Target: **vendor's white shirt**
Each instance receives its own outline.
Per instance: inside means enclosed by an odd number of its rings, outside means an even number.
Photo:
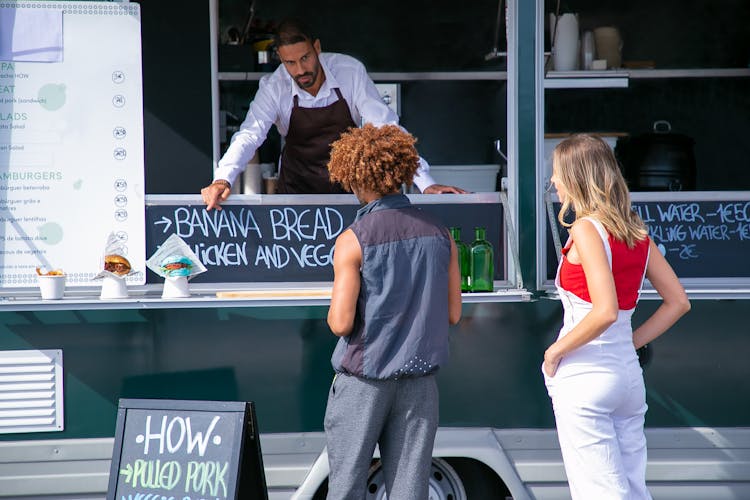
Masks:
[[[319,57],[326,79],[315,97],[299,87],[282,64],[271,74],[261,78],[258,91],[238,132],[233,135],[230,145],[214,172],[214,179],[224,179],[233,184],[265,140],[272,125],[276,125],[281,136],[287,136],[294,95],[298,96],[299,107],[314,108],[328,106],[338,99],[333,88],[339,88],[349,107],[353,120],[359,126],[367,122],[377,126],[388,124],[398,124],[398,115],[385,104],[362,63],[350,56],[333,53],[321,53]],[[429,173],[429,165],[420,156],[420,166],[413,181],[421,191],[435,182]]]

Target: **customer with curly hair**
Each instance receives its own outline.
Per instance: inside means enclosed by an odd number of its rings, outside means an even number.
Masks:
[[[380,127],[367,124],[360,130],[349,130],[342,135],[341,139],[332,144],[332,154],[328,166],[330,177],[341,184],[345,189],[352,191],[355,186],[360,190],[366,190],[385,195],[399,191],[402,184],[411,185],[414,175],[417,170],[419,158],[415,149],[416,138],[393,125]]]
[[[418,165],[414,138],[394,124],[381,127],[366,125],[346,132],[332,146],[329,168],[331,178],[353,192],[364,205],[358,212],[354,223],[337,238],[333,256],[334,280],[328,323],[333,333],[340,338],[331,359],[336,375],[330,389],[324,423],[330,469],[328,499],[364,499],[374,448],[379,445],[388,499],[427,500],[433,444],[438,424],[438,391],[434,374],[448,361],[448,324],[457,324],[461,314],[461,292],[456,248],[446,228],[432,216],[413,206],[398,190],[403,183],[410,184]]]

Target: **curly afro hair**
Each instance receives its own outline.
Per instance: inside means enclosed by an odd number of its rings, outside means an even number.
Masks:
[[[415,148],[416,138],[396,125],[386,125],[379,127],[366,123],[362,128],[351,128],[344,132],[339,139],[332,144],[328,168],[332,182],[338,182],[347,190],[366,190],[382,195],[389,194],[398,191],[403,183],[410,186],[419,164],[419,157]]]

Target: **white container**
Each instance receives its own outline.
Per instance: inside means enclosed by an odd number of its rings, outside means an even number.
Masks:
[[[496,164],[478,164],[476,165],[430,165],[430,173],[438,184],[454,186],[458,187],[470,192],[496,192],[497,178],[500,166]]]
[[[65,275],[37,275],[42,300],[59,300],[63,298],[65,286]]]
[[[242,176],[242,194],[261,194],[262,190],[262,176],[261,165],[257,163],[249,163],[246,168]]]
[[[623,42],[619,31],[616,27],[611,26],[599,27],[594,30],[594,34],[596,50],[596,59],[606,59],[607,63],[607,69],[615,69],[621,67],[621,53],[623,46]]]
[[[581,69],[586,70],[591,70],[595,55],[595,44],[593,32],[587,31],[582,34],[581,49]]]
[[[127,285],[124,277],[110,276],[106,276],[102,278],[102,285],[100,297],[102,299],[121,299],[128,298],[128,294]]]
[[[552,44],[553,62],[553,67],[555,71],[572,71],[578,69],[579,41],[579,27],[577,14],[567,13],[556,18],[554,14],[550,14],[550,27],[551,33],[554,33],[554,40]]]
[[[166,277],[164,283],[162,297],[163,299],[178,298],[186,298],[191,296],[189,289],[188,280],[186,276],[179,276],[177,277]]]

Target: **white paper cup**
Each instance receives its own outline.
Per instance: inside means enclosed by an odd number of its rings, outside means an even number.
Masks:
[[[128,292],[125,278],[113,276],[105,276],[102,281],[102,285],[100,297],[102,299],[119,299],[128,298]]]
[[[186,276],[181,276],[177,277],[166,277],[164,283],[162,298],[168,299],[169,298],[186,298],[190,296],[188,281]]]
[[[65,275],[37,275],[42,300],[59,300],[63,298],[65,286]]]

